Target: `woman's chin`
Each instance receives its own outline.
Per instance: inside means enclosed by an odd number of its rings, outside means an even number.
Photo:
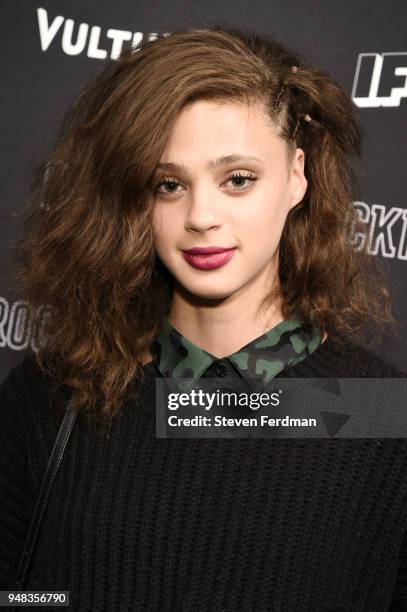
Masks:
[[[205,283],[204,282],[196,283],[185,283],[185,279],[183,279],[182,285],[184,292],[198,299],[205,300],[223,300],[229,297],[236,290],[231,287],[225,287],[225,283],[213,283],[209,282]]]

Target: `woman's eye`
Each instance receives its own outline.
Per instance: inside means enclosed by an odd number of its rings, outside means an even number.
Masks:
[[[156,192],[162,194],[166,194],[175,193],[176,191],[176,187],[180,185],[181,184],[177,181],[173,179],[163,179],[157,184],[156,188]],[[163,187],[161,186],[169,187],[169,190],[161,190],[160,187]]]
[[[251,183],[257,180],[256,175],[255,177],[251,171],[246,174],[240,172],[236,172],[229,177],[226,182],[235,181],[234,190],[243,190],[248,187],[247,182]]]

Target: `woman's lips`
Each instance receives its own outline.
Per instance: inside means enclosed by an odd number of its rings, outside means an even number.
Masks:
[[[220,267],[224,265],[232,258],[235,251],[235,248],[224,250],[224,251],[215,253],[207,254],[194,254],[183,251],[183,255],[186,261],[191,265],[196,268],[206,270],[215,269]]]

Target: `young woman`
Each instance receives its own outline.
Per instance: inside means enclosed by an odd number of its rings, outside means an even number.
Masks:
[[[406,444],[403,439],[160,439],[155,436],[155,379],[254,378],[263,382],[290,377],[404,377],[365,346],[366,322],[373,340],[394,324],[383,271],[363,247],[363,228],[351,204],[359,197],[354,162],[360,151],[361,134],[349,98],[331,76],[277,42],[239,31],[213,29],[178,31],[125,52],[81,94],[38,176],[26,219],[26,232],[17,249],[17,278],[45,340],[37,353],[12,370],[0,389],[0,589],[11,589],[42,477],[69,397],[77,389],[79,412],[43,519],[26,590],[70,590],[70,609],[88,611],[227,611],[298,610],[326,611],[403,609],[407,604],[404,534],[407,528]]]

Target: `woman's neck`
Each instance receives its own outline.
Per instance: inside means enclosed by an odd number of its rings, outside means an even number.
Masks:
[[[215,298],[215,290],[219,293],[219,287],[214,282],[212,295],[208,297],[202,297],[196,293],[189,290],[174,278],[171,306],[168,316],[169,321],[177,331],[190,341],[218,358],[228,356],[268,331],[284,320],[281,310],[282,302],[282,296],[278,294],[279,284],[277,272],[279,262],[274,260],[252,279],[237,290],[231,292],[225,297]],[[264,304],[267,295],[269,296],[268,303]]]

